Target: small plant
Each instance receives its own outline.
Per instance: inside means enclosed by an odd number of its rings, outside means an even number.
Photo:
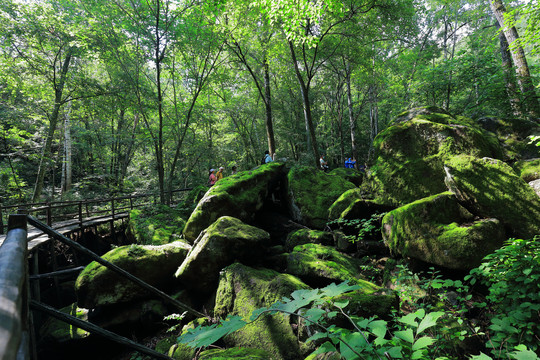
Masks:
[[[379,231],[381,219],[387,213],[380,213],[376,212],[368,218],[360,219],[351,219],[351,220],[340,218],[332,221],[327,224],[330,226],[334,224],[342,227],[355,230],[351,230],[356,234],[345,236],[350,242],[354,243],[372,238],[377,238],[376,232]]]
[[[488,287],[489,292],[486,299],[494,312],[488,334],[489,340],[486,346],[492,349],[491,354],[498,358],[505,358],[516,346],[523,344],[533,351],[539,351],[540,336],[540,235],[531,240],[509,239],[504,246],[492,254],[486,256],[483,263],[477,268],[472,270],[466,278],[473,285],[478,282]],[[482,307],[487,304],[477,304]]]

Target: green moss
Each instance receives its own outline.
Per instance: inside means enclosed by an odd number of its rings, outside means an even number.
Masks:
[[[272,358],[266,351],[258,349],[236,347],[223,350],[224,349],[215,349],[207,350],[201,353],[199,357],[200,360],[226,360],[230,359],[247,360],[271,360]]]
[[[198,204],[188,220],[184,230],[184,237],[190,241],[193,241],[199,236],[200,232],[206,228],[221,216],[233,216],[243,221],[249,221],[262,206],[273,181],[277,181],[284,165],[277,162],[273,162],[259,167],[253,170],[240,172],[237,174],[226,177],[216,183],[205,195]]]
[[[297,278],[288,274],[282,274],[266,269],[253,269],[237,263],[223,269],[216,297],[216,304],[214,310],[215,316],[223,318],[229,314],[237,315],[248,318],[255,309],[268,306],[299,289],[308,289],[309,287]],[[269,353],[272,359],[288,359],[292,360],[300,358],[300,350],[298,341],[291,328],[289,316],[281,313],[266,316],[225,337],[225,342],[230,346],[237,346],[262,349]]]
[[[151,207],[147,207],[143,209],[135,209],[130,211],[128,229],[129,233],[133,236],[137,243],[145,245],[162,245],[178,239],[184,228],[186,222],[182,217],[184,212],[164,205],[154,205]]]
[[[540,178],[540,158],[536,159],[522,161],[519,161],[514,164],[513,168],[516,172],[524,181],[529,182]]]
[[[406,121],[397,123],[378,134],[374,141],[375,153],[375,161],[368,173],[368,179],[361,185],[362,190],[381,202],[389,205],[400,206],[418,199],[445,191],[443,165],[444,161],[454,155],[463,153],[478,157],[488,156],[495,158],[502,158],[502,150],[497,139],[494,135],[483,130],[467,119],[456,118],[446,114],[429,114],[417,115]]]
[[[60,343],[87,337],[91,334],[84,330],[57,319],[51,318],[40,328],[40,341]],[[78,308],[76,303],[60,309],[60,312],[73,316],[81,320],[86,321],[88,320],[88,310],[84,309]]]
[[[329,175],[335,176],[339,176],[357,186],[359,186],[362,182],[364,175],[365,174],[355,169],[340,167],[335,169],[334,169],[329,172]]]
[[[295,246],[304,244],[309,243],[313,243],[327,245],[333,245],[334,239],[332,233],[323,231],[306,229],[300,229],[289,234],[286,240],[286,247],[288,251],[292,250]]]
[[[380,288],[365,280],[360,272],[362,261],[343,254],[331,247],[315,244],[303,244],[295,247],[289,255],[287,263],[287,272],[313,283],[326,282],[339,282],[348,281],[360,285],[364,293],[372,293]]]
[[[474,220],[473,214],[460,205],[452,192],[445,192],[407,204],[388,213],[383,219],[383,236],[386,243],[392,252],[411,257],[442,266],[455,269],[469,269],[478,265],[483,257],[501,246],[504,236],[504,230],[499,221],[495,219]]]
[[[340,295],[331,299],[332,302],[336,302],[349,301],[347,308],[348,313],[367,318],[374,316],[378,316],[380,318],[389,318],[392,311],[399,309],[399,297],[397,293],[391,290],[387,290],[369,294],[367,294],[362,291],[354,291]]]
[[[288,174],[288,191],[292,202],[290,208],[294,219],[312,227],[320,229],[324,228],[328,218],[328,211],[330,207],[345,191],[355,188],[355,185],[339,176],[329,175],[313,167],[306,167],[298,166],[292,168]]]
[[[512,230],[511,236],[516,236],[526,238],[531,238],[535,235],[540,234],[540,199],[533,189],[514,172],[510,166],[501,161],[487,158],[479,159],[468,156],[462,155],[451,158],[444,163],[447,173],[446,184],[455,193],[459,200],[471,208],[478,215],[485,217],[493,217],[499,219],[504,225]]]

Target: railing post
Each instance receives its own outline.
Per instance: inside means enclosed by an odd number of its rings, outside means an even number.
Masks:
[[[46,211],[47,219],[47,224],[48,226],[52,226],[52,210],[51,203],[49,202],[47,202],[47,207]]]
[[[28,355],[29,345],[29,312],[27,260],[27,228],[26,215],[11,215],[8,220],[8,233],[0,249],[0,303],[2,311],[2,321],[0,321],[0,359],[15,359],[19,352]]]
[[[83,225],[83,221],[82,208],[82,201],[79,201],[78,206],[79,225],[82,230]]]

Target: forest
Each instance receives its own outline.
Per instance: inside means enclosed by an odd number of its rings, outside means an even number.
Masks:
[[[364,359],[479,360],[502,359],[537,360],[540,355],[540,89],[540,6],[537,0],[211,0],[0,0],[0,228],[3,233],[4,211],[25,204],[29,213],[47,208],[47,222],[56,200],[78,209],[78,229],[64,234],[100,253],[93,258],[80,257],[49,237],[32,249],[32,271],[47,273],[55,280],[34,277],[33,293],[69,314],[144,344],[149,353],[110,347],[80,325],[36,315],[34,349],[40,359],[223,359],[298,360]],[[110,202],[112,218],[94,226],[83,226],[83,202],[88,217],[91,198]],[[164,300],[157,300],[111,271],[110,264],[163,291]],[[73,277],[59,283],[57,270],[63,267]],[[154,199],[134,207],[133,198]]]
[[[70,200],[125,193],[157,191],[163,204],[169,202],[169,190],[207,183],[209,169],[223,167],[227,176],[235,164],[240,171],[259,165],[266,149],[276,158],[316,165],[321,154],[332,168],[339,167],[351,156],[361,164],[371,161],[373,138],[400,112],[410,107],[435,105],[454,114],[475,118],[490,116],[537,119],[540,112],[536,94],[539,60],[538,2],[504,3],[500,1],[346,1],[107,1],[30,1],[2,0],[0,9],[1,33],[0,118],[0,196],[4,204],[44,200]]]

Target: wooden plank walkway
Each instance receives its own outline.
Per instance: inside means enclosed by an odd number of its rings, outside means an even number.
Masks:
[[[121,212],[114,215],[92,217],[83,219],[82,228],[86,228],[103,224],[113,221],[123,219],[128,217],[128,212]],[[48,242],[50,238],[40,230],[32,226],[28,226],[28,251],[30,252],[35,248],[44,243]],[[73,232],[81,230],[81,225],[79,219],[70,219],[60,222],[54,223],[51,227],[63,235],[67,235]],[[5,239],[6,235],[0,235],[0,247]]]

